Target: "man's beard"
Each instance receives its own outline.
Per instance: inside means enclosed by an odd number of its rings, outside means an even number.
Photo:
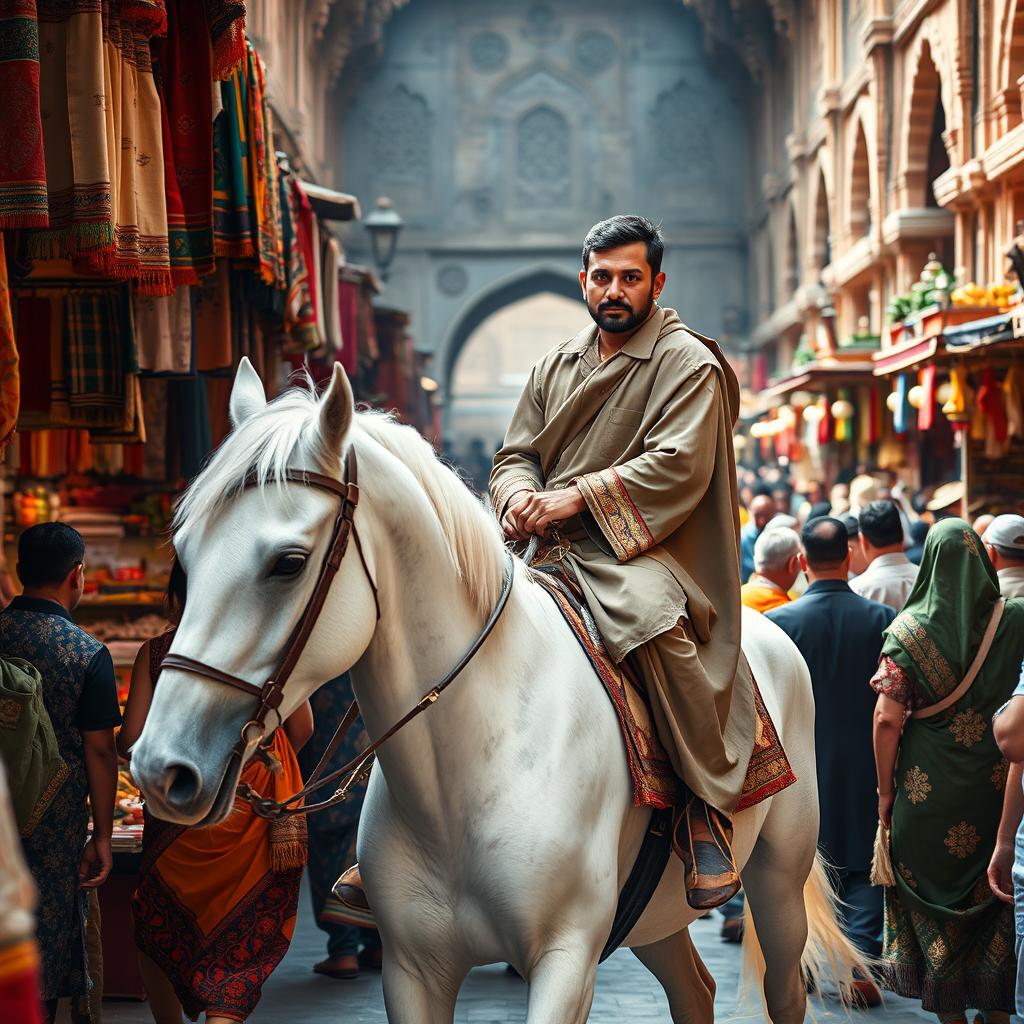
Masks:
[[[599,328],[609,333],[625,333],[633,331],[643,323],[648,317],[654,304],[654,289],[653,283],[647,300],[640,311],[635,311],[631,305],[624,301],[602,303],[596,308],[587,302],[588,311]],[[609,310],[624,310],[628,315],[619,319],[608,317],[605,313]]]

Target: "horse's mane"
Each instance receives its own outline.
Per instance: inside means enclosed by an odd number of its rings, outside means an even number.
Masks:
[[[297,458],[319,472],[338,477],[340,455],[326,451],[317,426],[319,399],[312,379],[306,378],[235,428],[188,487],[176,507],[172,528],[176,539],[219,510],[242,489],[247,479],[254,475],[260,490],[270,485],[281,487],[283,474]],[[455,570],[464,582],[476,609],[486,617],[493,609],[501,592],[506,553],[495,518],[446,465],[439,461],[430,445],[414,428],[397,423],[390,415],[374,411],[357,412],[353,427],[397,459],[412,473],[437,519]]]

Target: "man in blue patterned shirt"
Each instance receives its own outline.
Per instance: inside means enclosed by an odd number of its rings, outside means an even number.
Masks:
[[[58,999],[69,997],[77,1002],[88,990],[84,934],[86,890],[100,886],[112,867],[111,838],[117,767],[113,728],[120,723],[113,663],[107,648],[74,624],[70,617],[84,590],[84,542],[78,531],[60,522],[33,526],[20,536],[18,573],[25,590],[0,615],[0,653],[27,660],[37,668],[42,678],[44,703],[69,775],[31,835],[23,840],[25,855],[39,892],[37,935],[41,960],[41,996],[51,1022],[55,1019]],[[94,825],[92,838],[86,843],[90,807]]]

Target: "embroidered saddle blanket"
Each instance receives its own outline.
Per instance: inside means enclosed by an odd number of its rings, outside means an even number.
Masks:
[[[614,707],[620,726],[637,805],[660,809],[678,806],[682,796],[682,784],[675,774],[670,759],[658,737],[643,683],[629,659],[617,665],[607,652],[575,579],[558,562],[533,567],[534,578],[549,593],[597,672]],[[783,790],[797,780],[754,679],[754,696],[757,719],[753,750],[737,811],[744,810]]]

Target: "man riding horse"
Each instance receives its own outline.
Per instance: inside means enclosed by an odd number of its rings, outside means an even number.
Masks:
[[[740,798],[756,731],[753,680],[740,648],[739,526],[732,430],[738,411],[738,381],[715,343],[686,328],[675,311],[656,304],[666,282],[661,267],[664,245],[659,229],[644,217],[619,215],[593,226],[584,241],[580,282],[594,324],[552,350],[534,367],[492,468],[489,493],[507,539],[517,542],[540,536],[576,578],[611,656],[619,663],[629,655],[644,682],[660,737],[687,792],[674,820],[673,847],[686,865],[687,900],[697,910],[724,904],[741,886],[732,851],[731,817]],[[336,894],[354,912],[352,920],[371,921],[356,867],[340,878]]]
[[[728,821],[741,795],[755,734],[754,685],[740,650],[738,511],[732,430],[738,410],[738,381],[715,343],[686,328],[674,310],[657,305],[666,280],[661,268],[664,245],[658,228],[644,217],[619,215],[595,225],[584,240],[580,283],[594,324],[549,352],[533,369],[494,464],[489,492],[507,538],[521,542],[535,535],[559,541],[558,552],[576,576],[610,654],[618,663],[630,654],[644,681],[660,737],[689,793],[675,820],[674,847],[687,866],[687,899],[695,909],[719,906],[739,889]]]

